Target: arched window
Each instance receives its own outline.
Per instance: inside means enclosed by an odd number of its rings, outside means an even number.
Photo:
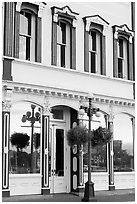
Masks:
[[[9,149],[9,173],[14,174],[29,174],[40,173],[40,156],[41,148],[40,143],[41,139],[41,129],[40,118],[40,116],[38,121],[37,119],[33,125],[32,125],[31,120],[32,116],[34,121],[34,118],[36,118],[36,113],[40,115],[40,111],[39,107],[34,105],[32,107],[32,104],[23,102],[19,102],[12,105],[10,119],[10,128]],[[29,119],[25,119],[29,116]],[[33,109],[34,111],[34,116],[33,115]],[[23,116],[24,118],[24,122],[23,121]]]
[[[98,15],[93,15],[95,16],[88,16],[83,18],[85,27],[84,34],[84,70],[85,72],[101,74],[102,75],[106,75],[106,43],[105,30],[108,25],[108,22],[107,22],[102,18]]]
[[[91,150],[92,152],[92,162],[91,160],[92,166],[92,172],[106,172],[107,170],[107,145],[105,144],[103,145],[98,145],[94,147],[93,146]],[[107,126],[107,115],[106,115],[101,112],[100,111],[101,116],[100,117],[96,117],[94,114],[92,117],[91,126],[91,130],[95,130],[99,127],[101,127],[106,128]],[[83,155],[83,171],[86,172],[88,171],[88,144],[85,144],[83,150],[84,154]],[[85,113],[83,120],[83,125],[87,127],[87,130],[89,127],[89,119],[87,115]]]
[[[19,4],[18,2],[16,6],[15,19],[15,38],[14,53],[14,57],[20,58],[20,59],[32,61],[41,62],[41,19],[38,15],[39,7],[38,5],[26,2],[22,2],[19,7],[18,3]]]
[[[113,63],[114,61],[113,73],[114,77],[121,78],[129,80],[134,80],[133,60],[133,42],[132,44],[133,39],[132,39],[134,35],[133,31],[129,30],[129,29],[126,24],[121,26],[113,26],[114,37],[113,46],[114,54]]]
[[[122,171],[120,172],[127,171],[133,171],[134,169],[134,140],[132,118],[125,114],[119,114],[115,116],[114,121],[114,139],[113,143],[114,155],[114,171]]]
[[[128,56],[127,52],[128,48],[128,43],[126,39],[122,38],[119,37],[118,42],[118,78],[126,78],[127,80],[128,76]]]
[[[51,64],[56,66],[73,69],[76,69],[76,29],[74,24],[75,24],[76,17],[78,14],[74,12],[67,6],[60,8],[56,7],[52,7],[53,20],[52,23],[52,60]]]
[[[95,73],[101,74],[102,73],[101,64],[101,37],[102,37],[100,33],[99,32],[95,30],[91,30],[89,33],[89,72],[94,73]]]

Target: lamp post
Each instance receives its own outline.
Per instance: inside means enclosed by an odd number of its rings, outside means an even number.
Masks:
[[[89,136],[88,143],[88,180],[85,184],[84,198],[83,196],[82,201],[91,202],[89,201],[93,202],[97,200],[93,197],[95,196],[94,191],[94,184],[91,180],[91,148],[92,146],[90,137]],[[93,94],[89,94],[88,96],[89,104],[84,104],[84,106],[81,106],[81,109],[84,109],[87,114],[87,115],[89,118],[89,135],[91,135],[91,120],[93,115],[94,115],[95,113],[96,117],[100,117],[99,108],[95,108],[97,107],[92,103],[94,97]]]
[[[29,111],[26,112],[26,115],[23,115],[22,120],[22,121],[24,124],[27,120],[30,121],[31,125],[31,167],[30,171],[32,174],[33,170],[33,154],[32,156],[33,152],[33,140],[34,128],[34,124],[36,121],[40,121],[40,113],[38,112],[35,113],[35,117],[34,114],[34,109],[37,107],[35,105],[31,104],[32,113]]]

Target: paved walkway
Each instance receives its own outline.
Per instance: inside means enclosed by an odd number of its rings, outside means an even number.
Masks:
[[[79,195],[67,194],[63,193],[65,194],[44,195],[31,195],[19,196],[15,196],[7,197],[2,199],[3,202],[81,202],[81,200],[83,197],[82,195],[78,196]],[[97,201],[98,202],[130,202],[135,201],[135,190],[133,189],[127,189],[125,190],[105,191],[96,191],[95,194],[95,198]]]

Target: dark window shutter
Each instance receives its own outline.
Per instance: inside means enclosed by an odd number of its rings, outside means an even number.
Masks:
[[[4,5],[4,55],[12,57],[13,55],[13,47],[14,43],[13,30],[14,29],[13,26],[14,25],[13,21],[14,17],[13,19],[14,16],[15,4],[14,2],[5,2]]]
[[[15,41],[14,46],[14,56],[15,58],[19,58],[19,38],[20,24],[20,13],[16,11],[15,14],[15,24],[14,28],[15,26],[14,35],[14,43]]]
[[[128,62],[129,60],[128,73],[128,78],[129,80],[133,80],[133,46],[132,48],[133,44],[131,43],[129,43],[128,52],[129,59]]]
[[[53,22],[52,25],[52,65],[58,66],[57,65],[57,23]]]
[[[85,72],[89,72],[89,32],[85,31],[84,34],[84,70]]]
[[[102,75],[106,75],[106,37],[102,35],[101,46],[101,73]]]
[[[114,39],[113,46],[113,75],[114,77],[118,77],[118,64],[117,51],[117,39]]]
[[[76,69],[76,28],[72,27],[72,39],[71,46],[72,44],[71,49],[72,49],[71,52],[71,69]]]
[[[37,20],[36,26],[37,24],[36,29],[36,62],[41,62],[41,37],[42,33],[41,22],[41,18],[39,17],[37,17],[37,18],[36,22]]]

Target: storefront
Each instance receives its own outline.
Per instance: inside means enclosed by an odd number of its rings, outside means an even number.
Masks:
[[[7,100],[7,106],[3,105],[3,134],[4,138],[3,147],[3,185],[5,188],[4,192],[8,191],[10,196],[16,195],[37,194],[67,193],[72,192],[81,192],[84,188],[84,184],[87,180],[88,176],[87,174],[88,168],[87,162],[88,158],[87,146],[85,145],[81,155],[77,148],[71,149],[68,144],[66,135],[68,130],[75,124],[81,123],[88,128],[88,119],[87,115],[81,116],[78,114],[80,105],[83,100],[73,99],[69,95],[54,97],[53,93],[46,97],[39,96],[39,104],[35,94],[25,96],[25,100],[23,100],[24,95],[21,89],[17,92],[14,88],[11,92],[13,99],[9,106]],[[112,106],[105,104],[97,104],[100,108],[101,115],[98,119],[95,115],[92,119],[91,124],[92,129],[97,129],[99,126],[103,127],[112,128],[113,132],[113,141],[109,144],[92,148],[92,180],[95,184],[95,190],[107,190],[127,188],[134,188],[134,132],[134,116],[123,112],[114,115],[108,114],[107,110],[111,110]],[[41,105],[44,98],[44,106]],[[114,105],[113,112],[116,110]],[[24,135],[27,135],[25,140]]]

